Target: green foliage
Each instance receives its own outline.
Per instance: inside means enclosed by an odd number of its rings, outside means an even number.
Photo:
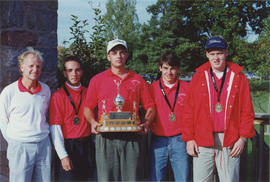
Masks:
[[[269,102],[270,94],[269,96],[269,91],[252,91],[251,93],[252,101],[254,109],[254,112],[261,113],[268,113]]]
[[[94,56],[92,57],[96,60],[94,61],[99,67],[103,64],[102,60],[106,60],[106,54],[104,54],[104,50],[106,46],[105,42],[106,42],[105,38],[104,37],[105,27],[104,20],[102,16],[98,16],[101,14],[101,10],[94,8],[95,14],[96,16],[94,17],[95,25],[91,28],[94,30],[92,34],[90,36],[91,41],[90,42],[90,47],[92,51]],[[108,64],[105,65],[108,66]],[[104,69],[103,67],[102,69]]]
[[[257,40],[255,43],[256,47],[254,53],[254,58],[253,62],[250,63],[254,70],[257,70],[258,74],[261,75],[270,75],[270,16],[268,16],[268,18],[264,20],[264,25],[262,33],[259,36],[258,42]]]
[[[60,75],[61,75],[63,68],[62,61],[66,55],[74,55],[80,58],[82,62],[82,68],[84,72],[84,75],[82,79],[82,84],[87,86],[90,80],[93,76],[109,67],[108,62],[106,58],[106,51],[105,49],[106,45],[104,35],[105,29],[104,20],[101,15],[101,10],[97,9],[98,8],[93,8],[95,15],[95,19],[94,17],[95,24],[92,28],[93,32],[89,37],[90,41],[86,38],[89,33],[88,29],[88,25],[89,25],[87,20],[80,20],[76,15],[71,15],[71,20],[73,21],[73,25],[70,28],[70,32],[72,36],[69,41],[71,41],[71,44],[69,48],[63,48],[60,50],[58,50],[58,59],[60,64],[58,74],[60,82],[64,80]]]
[[[238,63],[243,66],[247,66],[255,56],[254,51],[255,45],[247,43],[244,38],[249,31],[246,25],[248,24],[254,33],[261,33],[263,28],[262,23],[264,19],[269,15],[269,6],[266,1],[247,1],[243,0],[219,1],[196,0],[192,1],[164,0],[158,0],[156,4],[148,7],[148,12],[152,14],[149,24],[143,25],[139,42],[140,50],[136,58],[145,58],[142,63],[146,63],[144,71],[152,73],[157,57],[168,50],[173,51],[181,58],[180,71],[184,73],[191,71],[206,61],[204,50],[204,45],[209,36],[216,35],[221,35],[228,41],[230,55],[228,59]],[[251,67],[249,69],[253,70],[255,68]]]
[[[105,39],[109,41],[114,39],[117,38],[125,40],[127,42],[129,53],[129,60],[128,64],[132,62],[133,62],[133,51],[139,48],[137,44],[137,42],[139,34],[140,26],[136,12],[135,5],[136,7],[136,0],[108,0],[106,4],[106,8],[107,10],[105,15],[104,16],[105,30],[106,28],[105,35]]]
[[[76,16],[72,14],[72,19],[74,23],[70,28],[72,37],[70,40],[72,45],[66,50],[62,51],[71,52],[81,58],[84,64],[85,75],[84,77],[86,84],[92,76],[104,70],[110,66],[106,58],[106,42],[117,37],[126,40],[128,47],[130,57],[127,63],[129,67],[139,74],[147,73],[152,76],[158,72],[158,65],[156,61],[162,53],[169,51],[176,53],[180,59],[180,69],[181,75],[186,75],[202,64],[206,61],[204,46],[207,39],[213,35],[222,35],[228,43],[229,49],[229,55],[228,59],[244,67],[247,71],[251,71],[260,75],[270,75],[270,53],[269,49],[270,45],[270,33],[269,2],[265,0],[261,1],[255,1],[237,0],[225,1],[215,0],[211,1],[205,0],[181,1],[177,0],[157,0],[156,4],[150,6],[146,9],[151,15],[151,20],[147,23],[140,26],[135,8],[136,4],[136,0],[107,0],[106,7],[106,14],[102,16],[100,9],[93,9],[95,12],[93,32],[88,38],[88,20],[81,20]],[[246,41],[246,35],[251,31],[260,35],[258,40],[251,43]]]
[[[126,40],[132,39],[134,36],[136,37],[140,26],[138,20],[138,16],[137,16],[135,7],[136,5],[136,0],[109,0],[106,4],[107,13],[104,16],[104,20],[106,28],[105,37],[109,40],[111,40],[117,37]]]

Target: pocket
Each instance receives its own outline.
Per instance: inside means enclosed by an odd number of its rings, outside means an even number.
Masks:
[[[19,154],[17,153],[21,153],[22,152],[22,148],[20,143],[15,141],[15,140],[10,139],[8,140],[7,155],[7,159],[9,160],[13,158]]]
[[[184,143],[186,142],[183,142],[181,135],[177,135],[176,138],[177,142]]]

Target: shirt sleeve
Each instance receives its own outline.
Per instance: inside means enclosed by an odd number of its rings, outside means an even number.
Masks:
[[[7,141],[7,135],[6,133],[7,127],[9,120],[9,113],[8,109],[10,102],[10,100],[7,94],[5,89],[4,89],[1,94],[0,97],[0,127],[2,134],[6,141]]]
[[[194,76],[189,84],[189,86],[187,90],[186,90],[187,95],[184,102],[183,114],[182,131],[182,137],[183,141],[188,142],[186,141],[194,140],[195,137],[194,132],[194,98],[193,94],[197,94],[192,92],[195,90],[196,92],[196,86],[195,88],[196,83],[197,75],[194,75]]]
[[[141,102],[144,109],[147,110],[150,108],[156,107],[155,106],[155,104],[151,94],[150,93],[150,89],[146,82],[143,79],[142,81],[142,88],[140,94],[141,92]]]
[[[52,125],[51,124],[50,129],[52,140],[53,143],[57,154],[60,160],[68,156],[68,154],[65,149],[64,142],[64,138],[62,133],[61,126],[59,125]]]
[[[91,108],[89,109],[93,109],[97,106],[98,102],[98,98],[96,84],[95,85],[96,81],[95,77],[91,79],[88,87],[87,92],[86,99],[84,107]]]

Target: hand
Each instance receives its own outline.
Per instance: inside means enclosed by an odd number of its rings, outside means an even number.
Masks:
[[[96,134],[100,133],[97,131],[97,128],[103,125],[101,125],[101,124],[95,121],[91,122],[90,126],[91,124],[91,133]]]
[[[242,153],[244,149],[245,145],[245,140],[240,137],[234,144],[230,153],[231,158],[232,157],[236,157]]]
[[[145,117],[144,115],[145,121],[152,122],[154,118],[155,114],[156,113],[155,108],[149,108],[146,112]]]
[[[147,134],[149,127],[149,123],[147,122],[145,122],[139,125],[141,128],[141,134]]]
[[[69,157],[68,156],[66,157],[62,159],[61,158],[61,163],[63,168],[65,171],[69,171],[73,169],[73,166],[71,161]]]
[[[195,140],[191,140],[187,142],[187,144],[186,149],[188,154],[194,157],[197,157],[199,153],[199,150],[197,144]]]

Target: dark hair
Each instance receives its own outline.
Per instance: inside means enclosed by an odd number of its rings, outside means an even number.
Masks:
[[[173,67],[177,67],[177,69],[180,65],[180,63],[179,59],[176,54],[169,52],[162,54],[158,60],[159,66],[161,66],[164,64],[162,63],[167,63],[169,65]]]
[[[66,62],[73,61],[74,61],[80,64],[80,68],[82,68],[82,64],[81,60],[77,57],[72,55],[68,55],[70,56],[65,57],[63,62],[64,70],[66,69],[65,66]]]

